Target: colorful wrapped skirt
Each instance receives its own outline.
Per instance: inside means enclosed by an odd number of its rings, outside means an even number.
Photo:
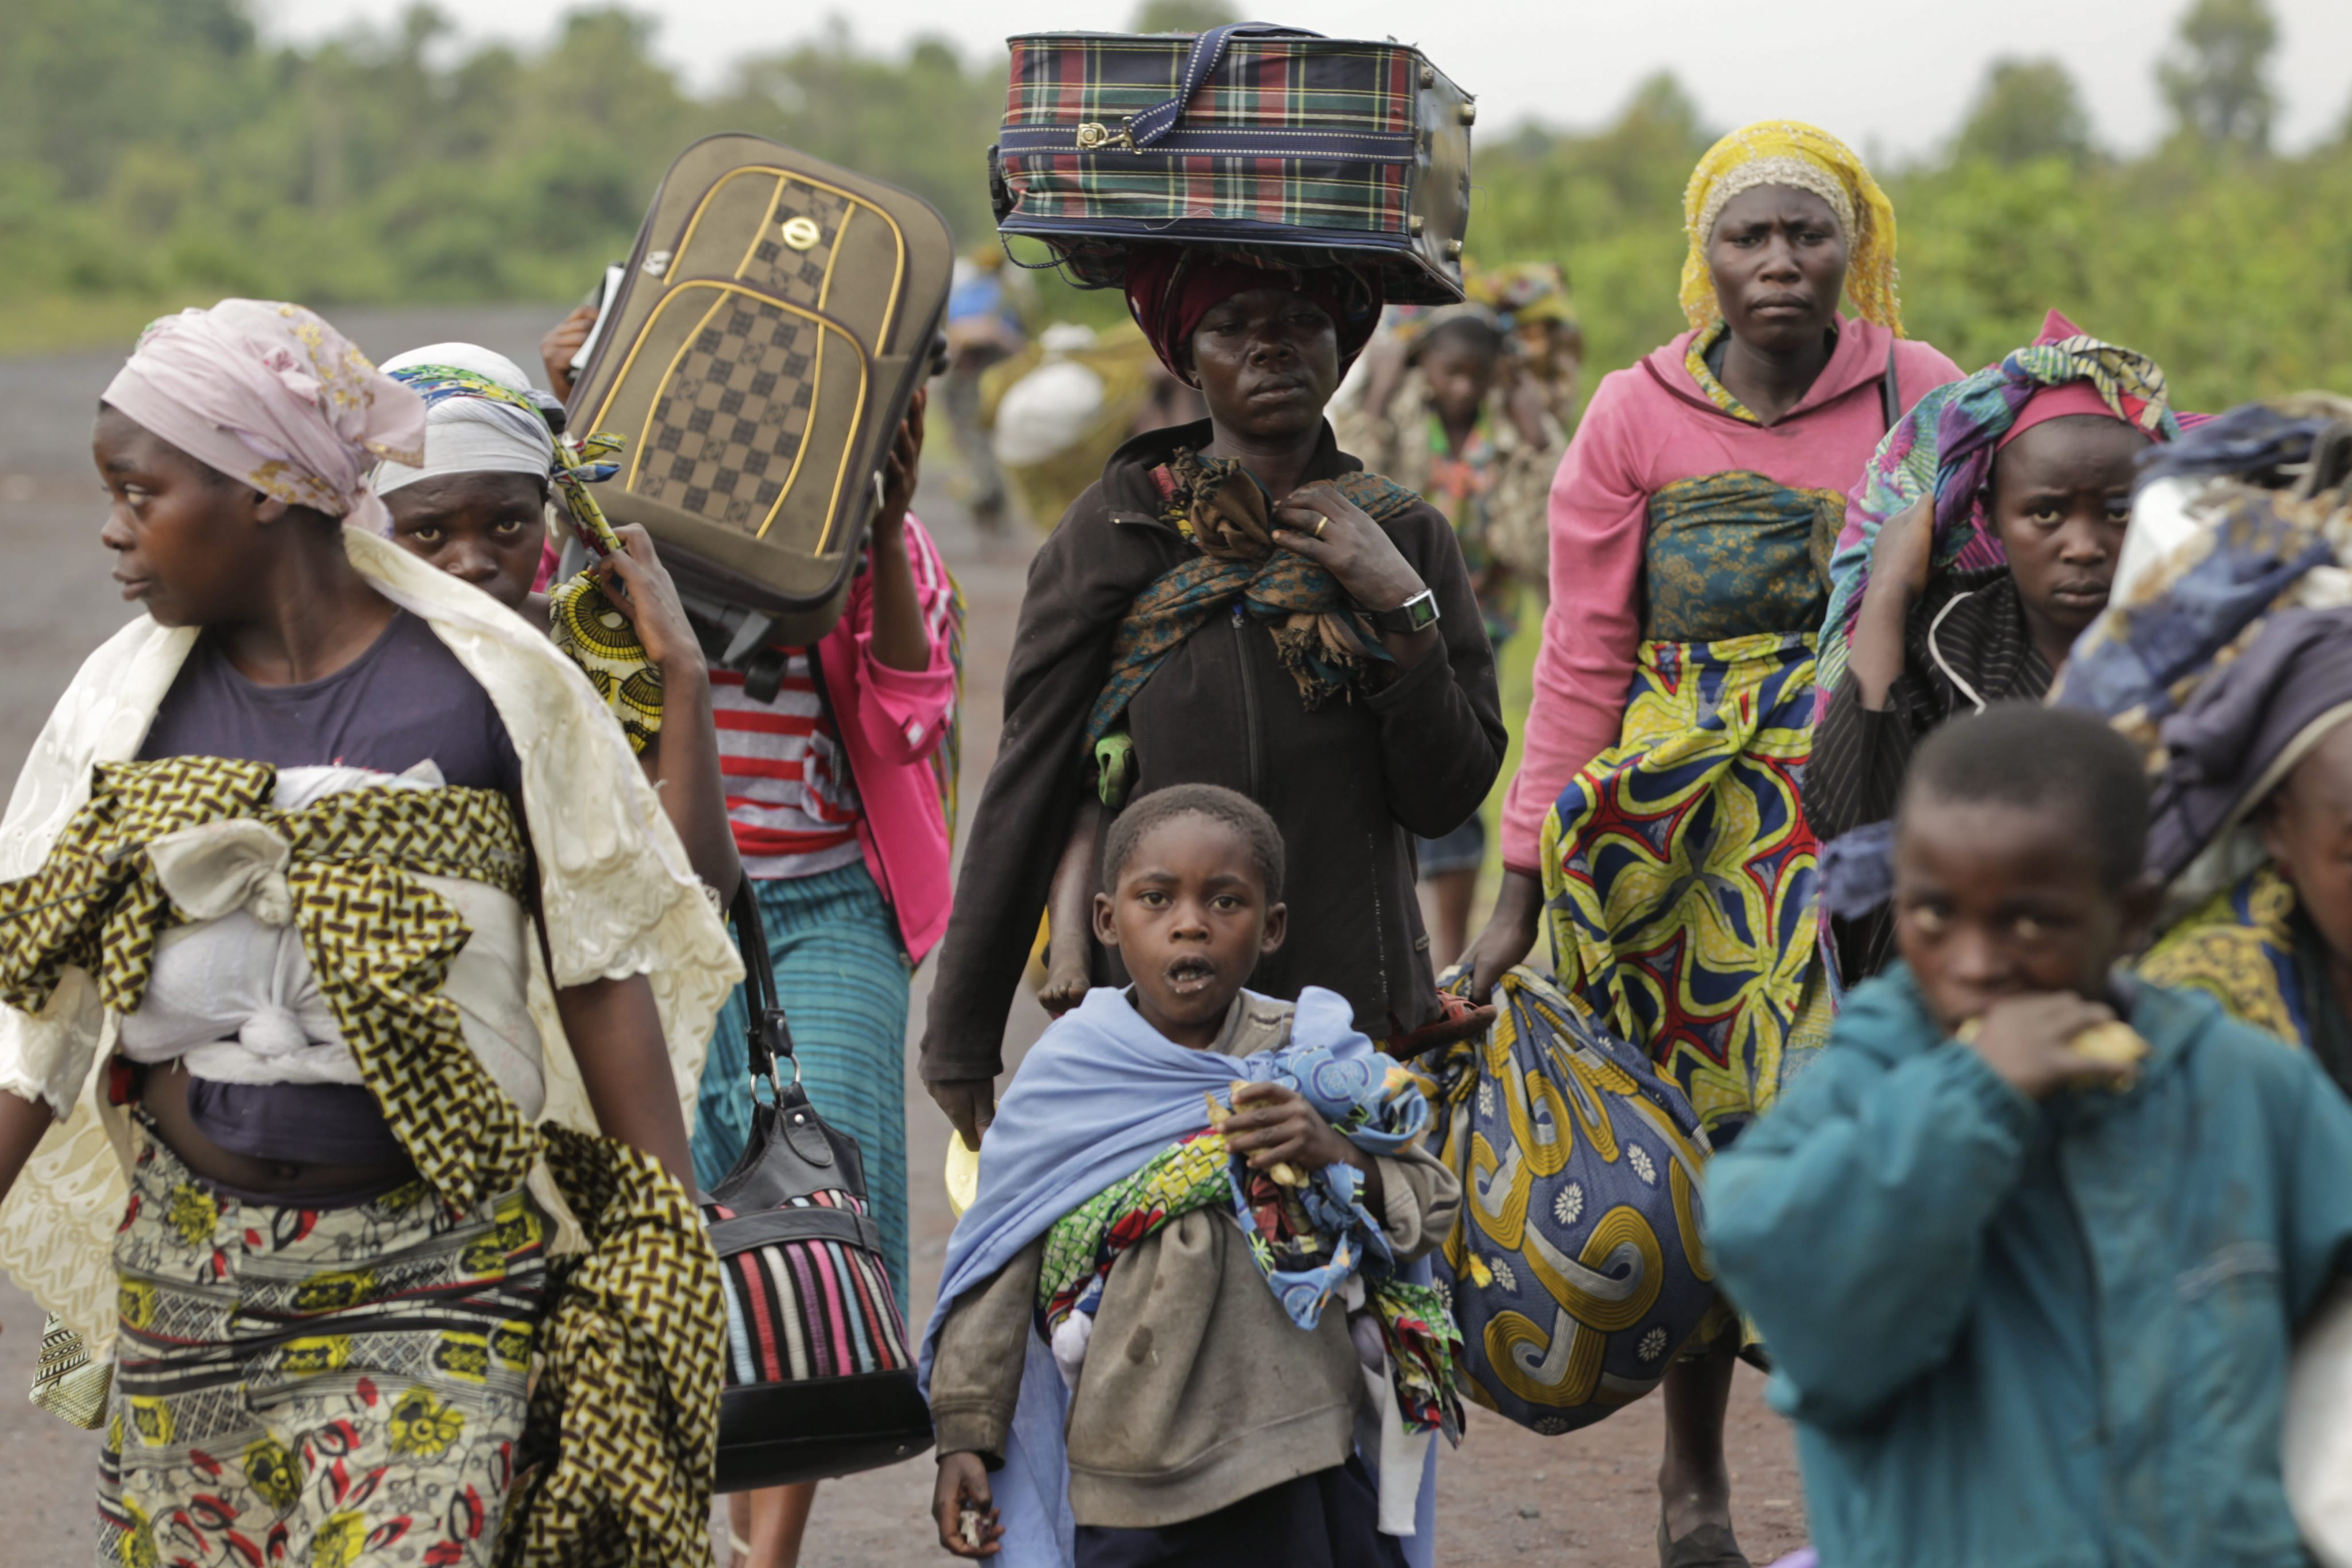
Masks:
[[[1542,836],[1548,915],[1559,984],[1605,1028],[1645,1049],[1660,1072],[1685,1092],[1714,1145],[1720,1148],[1776,1097],[1780,1082],[1826,1040],[1830,1009],[1816,956],[1816,844],[1800,809],[1800,783],[1810,749],[1816,641],[1810,632],[1763,633],[1705,643],[1649,641],[1642,648],[1619,744],[1595,758],[1559,797]]]
[[[525,1191],[512,1191],[469,1213],[450,1209],[421,1181],[349,1207],[310,1209],[237,1201],[205,1184],[141,1126],[126,1219],[115,1245],[121,1335],[101,1451],[97,1562],[113,1568],[159,1568],[165,1563],[484,1566],[493,1563],[524,1426],[529,1373],[546,1297],[545,1218]]]

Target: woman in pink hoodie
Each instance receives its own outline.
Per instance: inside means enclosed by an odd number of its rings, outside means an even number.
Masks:
[[[1814,702],[1814,651],[1826,601],[1826,567],[1846,502],[1881,438],[1912,400],[1960,374],[1943,353],[1900,337],[1892,207],[1857,158],[1837,140],[1807,125],[1767,121],[1728,135],[1701,160],[1685,196],[1690,247],[1681,296],[1692,329],[1601,383],[1555,480],[1550,501],[1552,601],[1545,621],[1523,756],[1503,812],[1506,877],[1491,921],[1466,954],[1479,996],[1528,953],[1547,914],[1559,977],[1605,1025],[1643,1046],[1688,1096],[1718,1148],[1771,1102],[1790,1060],[1822,1042],[1828,1009],[1815,972],[1814,845],[1798,800]],[[1669,1368],[1660,1550],[1666,1568],[1745,1568],[1732,1532],[1721,1432],[1738,1335],[1726,1332]]]

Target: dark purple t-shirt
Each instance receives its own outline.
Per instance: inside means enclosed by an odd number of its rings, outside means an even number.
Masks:
[[[159,709],[139,757],[143,760],[193,755],[255,760],[280,767],[345,765],[396,774],[429,758],[448,785],[499,790],[520,805],[520,763],[510,739],[489,697],[423,620],[401,610],[373,645],[340,671],[316,681],[284,686],[262,686],[239,673],[210,635],[200,637]]]
[[[489,697],[424,621],[400,610],[375,643],[344,668],[317,681],[281,686],[259,685],[237,671],[210,635],[200,636],[155,716],[139,756],[142,761],[192,755],[261,761],[278,767],[349,766],[397,774],[430,759],[449,786],[499,790],[520,809],[520,769],[511,740]],[[220,1146],[257,1159],[305,1163],[370,1164],[401,1157],[403,1150],[365,1088],[327,1084],[233,1084],[192,1078],[188,1109],[197,1127]]]

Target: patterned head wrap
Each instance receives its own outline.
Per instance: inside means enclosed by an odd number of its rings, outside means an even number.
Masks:
[[[2130,532],[2107,607],[2078,642],[2053,702],[2098,714],[2142,751],[2154,785],[2148,869],[2170,882],[2169,903],[2184,910],[2228,885],[2265,857],[2241,827],[2248,814],[2321,739],[2352,717],[2352,579],[2342,569],[2352,558],[2352,402],[2306,392],[2198,421],[2178,443],[2143,462]]]
[[[555,439],[523,371],[509,360],[476,345],[452,342],[433,345],[397,356],[382,366],[384,372],[424,396],[426,406],[425,450],[422,466],[390,459],[378,465],[368,481],[377,495],[386,495],[425,477],[472,472],[527,474],[545,479],[555,467]]]
[[[1902,334],[1895,261],[1895,222],[1891,204],[1857,156],[1838,139],[1812,126],[1794,121],[1759,121],[1722,137],[1699,161],[1685,189],[1684,207],[1689,246],[1682,275],[1680,302],[1693,329],[1704,329],[1721,314],[1706,254],[1716,225],[1727,202],[1748,190],[1766,185],[1789,186],[1818,195],[1832,207],[1848,247],[1846,291],[1860,317]]]
[[[1495,271],[1479,273],[1471,282],[1470,296],[1507,319],[1511,326],[1549,321],[1576,325],[1578,318],[1571,303],[1565,267],[1554,260],[1518,263]]]
[[[228,298],[208,310],[190,309],[152,323],[102,395],[105,402],[200,462],[274,498],[338,517],[373,533],[386,532],[387,514],[362,479],[374,459],[424,460],[425,408],[415,393],[379,371],[351,342],[316,314],[295,304]]]
[[[1831,600],[1818,657],[1817,712],[1824,712],[1845,667],[1849,641],[1869,580],[1870,559],[1880,528],[1931,491],[1936,498],[1931,573],[2003,564],[2006,558],[1986,511],[1989,482],[1995,455],[2015,434],[2048,419],[2088,412],[2126,422],[2160,444],[2177,439],[2183,424],[2169,408],[2164,373],[2148,357],[2091,337],[2053,309],[2036,340],[1969,377],[1930,391],[1884,438],[1864,476],[1859,506],[1850,508],[1831,564]]]
[[[1375,273],[1341,266],[1292,267],[1275,259],[1171,245],[1137,247],[1128,260],[1125,287],[1129,310],[1168,370],[1190,384],[1197,384],[1188,368],[1188,348],[1200,322],[1211,309],[1241,293],[1265,287],[1288,287],[1314,301],[1330,315],[1337,328],[1341,371],[1354,362],[1379,324],[1384,292]]]

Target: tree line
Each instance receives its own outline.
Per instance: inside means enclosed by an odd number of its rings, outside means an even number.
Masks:
[[[653,55],[653,22],[621,7],[575,10],[539,48],[461,45],[446,15],[420,4],[394,26],[298,47],[266,38],[246,0],[14,0],[0,11],[0,267],[15,285],[0,303],[0,349],[118,337],[153,310],[235,293],[341,302],[572,299],[627,246],[659,173],[690,139],[719,130],[751,130],[914,189],[939,205],[965,246],[991,238],[982,158],[1003,108],[1003,58],[968,58],[938,38],[870,48],[838,23],[794,48],[742,59],[719,89],[698,93]],[[2070,75],[2054,61],[2017,57],[1992,67],[1968,117],[1936,154],[1878,172],[1897,207],[1906,326],[1973,366],[2023,340],[2053,304],[2095,332],[2155,353],[2186,406],[2213,408],[2267,392],[2352,382],[2352,127],[2292,157],[2270,147],[2276,28],[2264,0],[2193,0],[2158,74],[2176,127],[2155,149],[2126,158],[2100,151]],[[1670,76],[1639,84],[1612,121],[1594,130],[1500,126],[1477,145],[1471,253],[1481,261],[1556,258],[1568,265],[1596,369],[1622,365],[1676,329],[1681,191],[1694,160],[1717,133]],[[1137,24],[1200,26],[1221,18],[1215,0],[1152,0]],[[1047,287],[1049,309],[1098,321],[1116,318],[1117,301]]]

